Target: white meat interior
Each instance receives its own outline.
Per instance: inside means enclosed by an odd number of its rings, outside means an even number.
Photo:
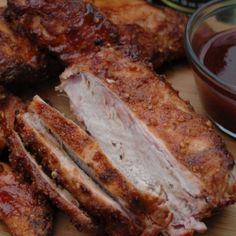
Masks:
[[[72,160],[70,156],[66,153],[62,146],[58,143],[55,137],[50,133],[49,132],[41,122],[37,115],[29,113],[25,113],[24,116],[25,121],[35,129],[43,136],[45,141],[45,145],[49,145],[48,146],[55,155],[60,162],[63,167],[64,173],[66,173],[67,174],[61,177],[66,178],[69,180],[72,179],[76,176],[78,177],[78,182],[85,186],[92,192],[97,199],[102,202],[108,207],[114,208],[119,210],[123,212],[124,213],[119,204],[115,201],[94,182],[93,181],[90,177],[85,174],[83,170],[78,167]]]

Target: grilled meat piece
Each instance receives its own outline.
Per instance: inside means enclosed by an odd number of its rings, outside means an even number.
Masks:
[[[148,4],[143,1],[135,1],[135,5],[129,2],[125,5],[123,0],[114,11],[113,5],[117,5],[117,1],[111,3],[111,9],[97,1],[94,3],[103,9],[108,17],[99,12],[100,11],[89,3],[81,1],[68,1],[66,2],[62,0],[54,2],[52,9],[47,8],[51,1],[39,1],[37,5],[30,1],[13,1],[9,0],[6,17],[16,29],[24,30],[24,32],[34,40],[37,35],[37,43],[42,47],[46,47],[50,46],[50,50],[60,56],[64,63],[68,65],[75,63],[76,59],[81,54],[91,51],[98,50],[101,46],[112,45],[118,48],[135,61],[142,60],[148,64],[152,61],[156,69],[166,61],[184,57],[184,53],[182,41],[185,25],[187,21],[186,17],[167,8],[157,9]],[[125,14],[130,16],[126,23]]]
[[[152,191],[148,185],[138,180],[141,178],[134,177],[120,172],[121,167],[114,162],[110,161],[108,156],[103,153],[96,141],[92,138],[73,122],[67,119],[61,114],[41,100],[40,98],[36,96],[31,103],[29,109],[36,114],[41,121],[66,149],[76,163],[84,169],[92,178],[106,189],[112,196],[116,200],[125,207],[136,214],[141,222],[146,224],[145,229],[150,234],[155,235],[168,225],[171,219],[171,216],[168,211],[162,206],[163,200],[160,199],[161,194],[161,190],[160,188],[158,194]]]
[[[50,48],[50,51],[60,56],[63,62],[68,65],[73,63],[76,58],[81,54],[91,51],[99,50],[100,46],[104,45],[117,43],[119,40],[118,28],[114,25],[102,14],[89,3],[86,4],[82,1],[66,1],[62,0],[54,1],[47,0],[39,1],[10,1],[8,3],[8,9],[5,15],[8,20],[15,29],[17,31],[24,31],[24,33],[32,38],[34,38],[40,47]]]
[[[28,173],[31,177],[34,187],[36,191],[45,195],[59,208],[67,214],[78,229],[81,230],[96,233],[97,227],[89,216],[79,208],[79,204],[77,200],[66,190],[60,187],[49,177],[43,172],[42,168],[36,161],[33,157],[25,148],[18,134],[13,130],[9,130],[8,139],[8,143],[11,155],[10,156],[10,162],[14,169],[18,170],[20,172],[24,172]]]
[[[47,196],[54,204],[68,214],[75,225],[79,230],[83,230],[95,233],[98,229],[92,220],[84,211],[80,209],[78,201],[66,190],[57,185],[57,183],[53,180],[53,176],[47,176],[42,168],[41,164],[38,164],[34,158],[25,148],[23,144],[21,139],[15,130],[16,116],[16,107],[19,111],[17,112],[23,112],[25,107],[21,100],[4,91],[6,96],[5,95],[5,100],[2,104],[1,119],[2,130],[7,143],[10,154],[9,160],[11,165],[17,172],[22,174],[27,173],[27,179],[30,175],[30,179],[35,190],[35,191]]]
[[[23,82],[33,82],[39,80],[41,76],[46,76],[47,60],[46,58],[37,48],[33,47],[28,39],[22,37],[15,33],[10,29],[3,16],[4,8],[0,8],[0,62],[0,84],[4,84],[8,85],[13,83],[14,84],[20,84]]]
[[[60,143],[51,135],[50,131],[46,129],[35,114],[26,113],[18,116],[18,126],[20,135],[28,149],[31,149],[38,158],[41,159],[41,164],[46,166],[50,171],[55,173],[61,185],[69,191],[73,196],[90,215],[105,227],[106,231],[112,235],[139,235],[141,228],[137,225],[133,214],[126,209],[122,208],[103,188],[97,184],[79,167],[76,164]]]
[[[0,163],[0,219],[6,224],[12,235],[17,236],[44,236],[51,235],[52,225],[52,216],[51,211],[49,207],[43,198],[42,199],[38,196],[33,193],[32,187],[27,184],[22,182],[18,175],[7,165],[3,163]]]
[[[133,37],[133,42],[138,41],[147,51],[151,58],[155,68],[159,68],[164,62],[168,62],[185,57],[183,45],[183,38],[185,27],[187,23],[187,18],[186,16],[166,7],[155,7],[142,0],[115,0],[111,1],[101,0],[86,0],[97,7],[115,24],[119,26],[124,40],[127,41],[127,37]]]
[[[119,162],[125,173],[132,173],[151,185],[154,189],[158,186],[162,186],[167,195],[168,205],[174,216],[172,223],[168,230],[171,235],[183,235],[195,231],[203,231],[207,228],[199,220],[211,214],[211,211],[217,207],[223,206],[236,201],[236,171],[233,157],[226,149],[224,144],[214,131],[209,120],[203,118],[195,113],[190,105],[179,98],[177,94],[170,85],[163,81],[154,73],[141,63],[131,61],[119,52],[111,48],[103,48],[100,52],[81,57],[77,65],[67,69],[61,77],[63,82],[62,87],[69,96],[73,109],[79,118],[83,120],[88,130],[98,142],[106,155],[110,157],[114,162]]]

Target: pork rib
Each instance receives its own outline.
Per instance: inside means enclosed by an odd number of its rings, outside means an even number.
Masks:
[[[119,32],[118,27],[111,23],[108,19],[89,3],[86,4],[82,1],[66,1],[62,0],[54,1],[45,0],[41,1],[10,1],[8,3],[8,8],[5,14],[5,16],[12,26],[17,31],[23,32],[28,36],[36,41],[41,48],[46,48],[50,47],[50,51],[60,56],[60,57],[65,64],[72,64],[77,59],[78,55],[91,51],[99,50],[100,46],[111,44],[115,44],[119,42]]]
[[[16,30],[22,33],[22,29],[31,38],[35,41],[35,36],[40,47],[50,47],[50,51],[59,55],[65,64],[74,64],[79,55],[90,51],[99,50],[100,46],[112,45],[118,48],[135,61],[141,60],[149,64],[150,60],[156,68],[160,67],[164,62],[184,57],[183,42],[183,34],[187,18],[183,15],[177,13],[172,10],[166,8],[158,9],[142,1],[136,0],[134,3],[121,1],[116,9],[113,9],[113,5],[116,6],[118,1],[110,2],[111,8],[106,7],[103,1],[95,1],[93,2],[104,10],[105,15],[87,1],[54,1],[52,8],[51,2],[46,0],[40,1],[36,4],[32,1],[15,1],[8,0],[8,10],[6,13],[6,17]],[[129,19],[127,21],[125,15],[128,11]]]
[[[87,0],[100,9],[114,24],[118,25],[124,39],[132,36],[134,42],[137,41],[147,50],[151,58],[155,68],[159,68],[164,62],[168,62],[185,57],[183,45],[183,38],[185,27],[187,22],[187,18],[186,16],[168,8],[162,7],[155,7],[142,0],[115,0],[111,1],[101,0]]]
[[[18,124],[19,132],[26,146],[34,152],[42,164],[49,168],[49,170],[56,173],[58,180],[64,188],[66,188],[81,205],[84,209],[100,223],[104,225],[107,231],[112,234],[113,233],[124,235],[137,235],[141,228],[135,223],[135,219],[132,213],[126,210],[121,208],[119,204],[112,199],[100,186],[93,182],[91,178],[86,175],[83,170],[78,167],[59,143],[42,124],[35,114],[27,113],[18,116]]]
[[[50,208],[43,198],[42,199],[32,191],[32,187],[22,181],[20,177],[7,165],[3,163],[0,163],[0,219],[6,224],[12,235],[17,236],[21,236],[25,235],[30,236],[47,236],[51,235],[52,227],[52,216]]]
[[[96,179],[106,190],[110,192],[113,197],[119,201],[122,205],[138,215],[141,222],[146,222],[145,228],[147,228],[148,232],[155,232],[155,226],[157,232],[164,228],[169,224],[171,217],[167,209],[162,206],[164,200],[160,200],[161,192],[161,188],[157,194],[147,188],[150,187],[146,185],[147,189],[143,186],[139,186],[138,180],[130,178],[131,179],[126,178],[126,173],[120,173],[119,168],[114,162],[110,161],[108,156],[103,153],[96,141],[87,134],[81,128],[44,102],[37,96],[36,96],[31,103],[29,108],[32,112],[36,113],[41,121],[50,131],[64,146],[72,156],[75,162],[86,170],[89,175]],[[137,185],[141,190],[137,190]]]
[[[68,215],[77,228],[76,229],[95,233],[97,229],[95,224],[89,216],[79,208],[79,204],[77,200],[67,191],[57,186],[52,179],[51,179],[45,174],[40,166],[29,152],[25,148],[19,136],[16,132],[12,130],[8,137],[8,143],[11,154],[10,157],[11,166],[20,172],[26,172],[30,175],[33,182],[34,187],[36,191],[47,196],[54,204]]]
[[[199,220],[209,215],[214,208],[226,205],[236,200],[235,188],[236,184],[234,159],[226,149],[224,144],[214,131],[209,121],[196,114],[188,103],[181,100],[171,86],[165,82],[141,63],[132,62],[118,51],[111,48],[103,48],[100,52],[81,57],[77,65],[67,69],[61,77],[63,82],[62,87],[69,96],[73,109],[79,118],[83,120],[88,130],[96,139],[107,156],[115,162],[119,161],[124,173],[134,173],[152,186],[162,186],[166,193],[170,209],[174,215],[173,221],[168,231],[171,235],[181,235],[186,234],[194,230],[203,231],[205,227]]]

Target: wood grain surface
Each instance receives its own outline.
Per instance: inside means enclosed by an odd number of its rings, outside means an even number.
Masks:
[[[180,95],[184,100],[189,100],[197,112],[201,114],[206,115],[201,103],[191,70],[186,64],[183,64],[175,66],[170,66],[166,71],[167,75],[168,75],[167,79],[173,86],[175,88],[180,91]],[[212,218],[206,221],[208,227],[208,231],[202,236],[236,236],[236,204],[216,213]],[[36,88],[30,87],[27,89],[27,93],[22,94],[23,99],[29,99],[36,94],[38,94],[49,101],[53,105],[61,111],[67,116],[73,119],[73,116],[70,111],[68,101],[65,95],[55,92],[55,86],[59,84],[59,81],[50,81],[40,85]],[[69,221],[67,217],[62,214],[63,213],[57,212],[55,219],[55,223],[53,236],[88,236],[85,234],[77,231],[74,227]],[[219,131],[218,131],[221,135],[227,144],[229,150],[236,156],[236,141],[225,135]],[[9,236],[7,229],[4,225],[0,223],[0,236]],[[5,0],[0,0],[0,5],[4,5]]]

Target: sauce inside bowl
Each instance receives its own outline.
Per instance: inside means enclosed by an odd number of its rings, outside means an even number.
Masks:
[[[221,32],[215,35],[203,46],[199,56],[200,59],[207,68],[216,75],[218,76],[218,78],[227,83],[236,86],[236,29],[233,30]]]
[[[216,75],[217,81],[213,76],[208,75],[205,70],[203,74],[197,67],[193,66],[195,76],[201,99],[206,110],[209,116],[219,128],[233,137],[236,138],[236,125],[235,121],[236,117],[236,93],[232,90],[236,85],[236,29],[224,31],[217,33],[205,26],[202,31],[200,29],[193,39],[193,47],[199,59],[209,71]],[[227,84],[228,89],[225,89],[225,84]],[[217,82],[221,80],[221,83]]]

